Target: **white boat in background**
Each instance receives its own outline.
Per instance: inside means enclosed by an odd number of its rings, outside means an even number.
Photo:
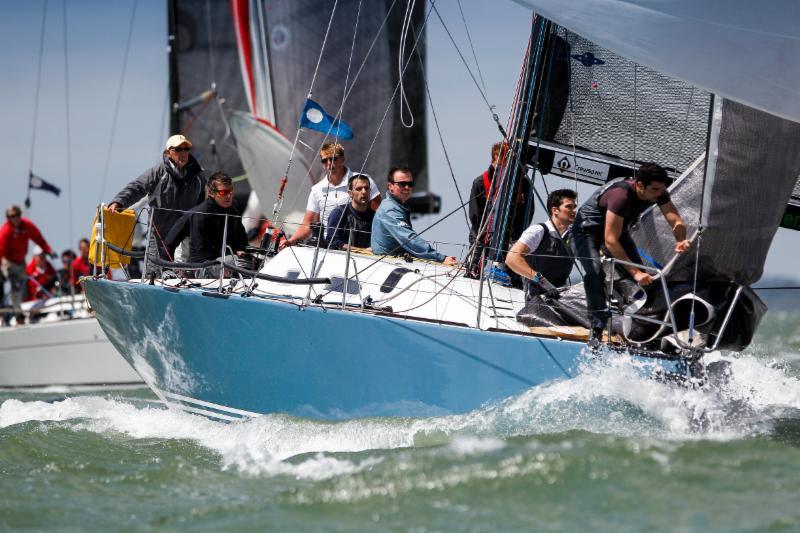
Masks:
[[[33,323],[16,326],[0,327],[0,389],[60,387],[79,388],[95,388],[143,386],[142,380],[111,344],[90,311],[83,294],[72,296],[61,296],[42,301],[24,303],[22,308],[27,316],[34,315]]]

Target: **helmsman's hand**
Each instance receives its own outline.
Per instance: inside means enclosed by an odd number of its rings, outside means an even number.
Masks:
[[[676,242],[675,248],[675,252],[677,253],[681,253],[685,252],[690,248],[691,242],[688,240],[684,240]]]
[[[638,285],[642,286],[646,286],[651,284],[654,280],[653,276],[642,271],[638,271],[634,276],[634,280],[636,281]]]

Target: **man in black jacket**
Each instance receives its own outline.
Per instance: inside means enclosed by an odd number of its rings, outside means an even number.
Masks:
[[[517,240],[528,225],[533,212],[528,213],[528,203],[531,192],[531,184],[525,173],[517,169],[517,179],[509,179],[508,187],[513,186],[514,191],[506,191],[501,181],[501,176],[496,174],[497,169],[509,165],[508,146],[500,141],[491,146],[491,163],[487,170],[473,180],[470,194],[468,214],[470,223],[469,244],[479,241],[467,267],[467,277],[479,278],[481,254],[486,247],[486,262],[496,261],[503,262],[510,244]],[[496,249],[488,249],[493,237],[493,221],[490,217],[504,216],[508,222],[502,240],[495,243]],[[499,194],[505,194],[509,197],[503,213],[493,212],[495,202]],[[512,278],[512,282],[522,281]],[[513,176],[510,171],[507,176]]]
[[[150,222],[152,226],[152,244],[148,247],[151,253],[156,248],[162,258],[173,259],[173,255],[167,255],[164,240],[172,228],[184,213],[205,199],[205,185],[201,167],[191,154],[192,144],[184,135],[173,135],[167,141],[161,162],[142,173],[139,177],[132,181],[116,195],[107,208],[112,212],[129,207],[147,195],[150,208],[151,206]],[[174,260],[185,259],[183,249]]]
[[[248,244],[246,233],[239,213],[233,205],[234,186],[230,177],[221,172],[216,172],[209,178],[207,188],[208,196],[206,200],[189,210],[171,229],[165,240],[166,249],[171,253],[188,235],[189,239],[189,253],[188,262],[197,263],[213,260],[222,256],[223,237],[227,220],[226,253],[228,248],[238,255],[242,254]]]

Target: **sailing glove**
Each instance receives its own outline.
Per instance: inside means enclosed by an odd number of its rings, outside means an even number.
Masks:
[[[539,286],[542,292],[540,294],[548,298],[555,299],[560,299],[560,291],[554,286],[541,273],[537,273],[537,274],[534,278],[534,280]]]

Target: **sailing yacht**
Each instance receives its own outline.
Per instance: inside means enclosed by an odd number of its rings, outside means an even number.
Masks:
[[[556,301],[544,302],[554,310],[544,325],[529,326],[523,292],[490,280],[465,278],[463,270],[408,257],[299,247],[283,250],[252,273],[222,258],[225,268],[238,274],[209,285],[182,279],[149,283],[86,279],[83,286],[106,334],[153,391],[169,405],[227,420],[277,412],[320,418],[376,416],[425,416],[464,412],[508,398],[544,382],[576,376],[584,365],[615,351],[633,359],[644,374],[703,382],[705,354],[717,349],[738,350],[749,343],[766,306],[748,287],[760,278],[766,254],[800,174],[800,107],[798,69],[787,63],[800,56],[800,30],[785,21],[799,19],[793,5],[765,9],[737,1],[724,14],[689,2],[578,2],[565,8],[560,1],[526,1],[536,10],[512,117],[503,130],[511,157],[496,174],[498,197],[485,219],[492,229],[489,251],[503,241],[508,202],[516,196],[520,172],[543,181],[551,174],[598,183],[633,175],[642,160],[662,162],[676,179],[670,191],[691,230],[693,251],[676,257],[664,236],[672,237],[651,211],[642,216],[634,235],[650,270],[660,279],[653,291],[626,291],[624,280],[609,275],[609,305],[618,314],[602,351],[587,350],[585,332],[576,324],[585,311],[581,285],[573,285]],[[753,72],[761,73],[760,83],[741,83]],[[610,275],[619,265],[607,260]]]

